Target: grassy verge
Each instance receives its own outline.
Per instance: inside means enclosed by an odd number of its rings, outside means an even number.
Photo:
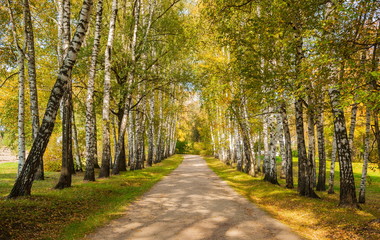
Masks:
[[[51,189],[58,180],[59,173],[46,172],[47,180],[43,181],[39,181],[34,184],[31,197],[23,197],[16,200],[7,200],[3,198],[9,193],[14,182],[16,169],[16,163],[6,163],[0,164],[0,216],[0,239],[79,239],[94,229],[123,214],[127,205],[147,191],[158,181],[177,167],[182,162],[183,157],[179,155],[175,155],[152,167],[141,170],[130,172],[125,172],[117,176],[113,176],[108,179],[102,179],[95,182],[82,182],[83,174],[78,174],[73,177],[73,187],[62,190],[53,190]]]
[[[380,217],[380,175],[379,170],[369,169],[370,183],[367,190],[367,203],[362,206],[363,210],[341,208],[337,207],[339,200],[339,187],[335,188],[337,194],[328,194],[324,192],[317,192],[321,200],[302,197],[297,194],[296,190],[291,190],[284,188],[284,181],[280,180],[281,186],[273,185],[263,181],[261,177],[252,177],[248,175],[237,171],[214,158],[207,157],[206,160],[210,168],[238,192],[243,195],[266,211],[271,215],[289,226],[296,232],[307,239],[376,239],[380,239],[380,224],[371,221]],[[355,179],[359,182],[361,168],[359,163],[355,163],[354,167]],[[336,177],[335,184],[339,185],[338,178],[339,174],[336,170]],[[294,169],[295,174],[298,169]]]

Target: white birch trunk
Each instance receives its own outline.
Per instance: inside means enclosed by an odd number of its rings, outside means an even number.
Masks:
[[[11,26],[13,37],[14,46],[17,50],[17,54],[18,76],[19,76],[18,81],[18,140],[18,177],[21,172],[25,162],[25,135],[24,128],[25,122],[24,118],[25,114],[25,81],[24,60],[25,60],[24,56],[24,52],[20,46],[18,41],[18,37],[15,22],[11,4],[10,0],[7,0],[9,14],[11,21]]]
[[[105,52],[105,69],[104,84],[103,107],[102,115],[103,123],[103,143],[102,164],[100,173],[99,177],[109,177],[111,157],[110,136],[110,102],[111,80],[111,71],[112,57],[112,53],[115,31],[116,20],[118,9],[118,0],[112,0],[112,13],[110,19],[109,30],[107,44]]]
[[[359,194],[359,203],[365,203],[366,182],[368,165],[369,160],[370,148],[370,139],[371,119],[371,115],[370,110],[367,106],[366,112],[365,137],[364,151],[364,155],[362,171]]]
[[[308,162],[312,164],[311,168],[312,172],[312,187],[316,187],[316,170],[315,151],[315,128],[314,113],[313,109],[309,109],[307,112],[307,116],[308,134],[308,155],[307,153],[308,158]],[[309,98],[309,108],[312,108],[312,102]]]
[[[39,165],[42,156],[47,146],[49,139],[54,128],[54,124],[57,114],[59,106],[59,103],[63,95],[65,87],[70,78],[72,69],[76,61],[77,57],[87,31],[91,8],[92,8],[92,0],[85,0],[82,6],[76,32],[70,44],[70,47],[64,61],[64,63],[60,68],[56,82],[52,90],[38,135],[34,142],[25,164],[12,189],[9,198],[16,198],[20,196],[30,195],[35,173]]]
[[[336,140],[335,132],[333,131],[332,149],[331,162],[330,167],[329,184],[328,193],[331,194],[335,193],[334,190],[334,183],[335,171],[336,153],[337,153]]]
[[[33,26],[29,4],[29,0],[24,0],[24,24],[26,44],[27,50],[26,54],[28,62],[28,71],[30,99],[30,107],[32,118],[32,131],[33,141],[37,136],[39,128],[39,117],[38,96],[37,92],[36,71],[35,57],[34,36]],[[44,175],[43,160],[41,157],[40,165],[36,174],[36,180],[44,180]]]
[[[80,153],[80,149],[78,140],[78,136],[76,124],[75,120],[74,111],[72,114],[72,133],[75,150],[76,169],[76,171],[81,172],[83,172],[81,158]]]
[[[103,10],[103,0],[98,0],[97,4],[96,17],[95,27],[94,40],[90,62],[89,77],[87,86],[86,107],[86,127],[85,125],[86,133],[85,139],[86,143],[86,150],[85,154],[86,158],[86,170],[84,180],[95,181],[95,173],[94,169],[96,165],[98,165],[97,151],[96,122],[96,116],[94,102],[95,81],[97,60],[100,48],[101,30]]]
[[[269,146],[268,126],[269,119],[269,115],[267,114],[266,113],[263,119],[263,135],[264,153],[263,170],[261,171],[265,174],[266,173],[270,157]]]
[[[280,178],[285,179],[286,174],[285,174],[287,159],[285,146],[284,139],[284,134],[283,122],[280,114],[276,114],[277,126],[277,130],[278,140],[280,148],[281,160],[281,171]]]

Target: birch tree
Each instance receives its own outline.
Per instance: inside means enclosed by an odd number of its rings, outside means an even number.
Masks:
[[[72,147],[72,106],[72,90],[71,71],[68,77],[67,84],[65,85],[63,98],[62,99],[62,159],[61,174],[58,182],[55,188],[58,189],[62,189],[71,186],[72,174],[75,173],[74,169]],[[70,44],[71,31],[70,27],[71,9],[71,5],[70,0],[62,0],[62,9],[59,10],[62,11],[62,34],[61,38],[62,46],[62,56],[67,56]]]
[[[20,196],[30,195],[35,173],[40,163],[40,160],[45,150],[54,127],[54,123],[57,115],[60,101],[64,93],[64,90],[70,78],[70,74],[77,59],[77,56],[83,42],[88,26],[92,4],[92,0],[84,0],[80,13],[77,28],[64,59],[64,64],[60,67],[58,76],[55,84],[52,90],[44,116],[37,136],[33,143],[32,147],[24,166],[15,183],[8,198],[16,198]]]
[[[18,177],[21,172],[25,162],[25,116],[25,78],[24,61],[25,63],[24,51],[21,47],[18,40],[18,36],[13,12],[11,2],[10,0],[7,0],[8,9],[11,22],[11,27],[13,36],[14,46],[17,50],[17,55],[18,77],[19,75],[18,82],[18,121],[17,119],[18,125]]]
[[[340,206],[348,206],[357,207],[357,202],[356,195],[354,178],[353,174],[351,152],[348,139],[344,113],[340,106],[340,94],[339,90],[334,87],[329,89],[329,93],[334,119],[334,128],[336,139],[337,150],[340,169]]]
[[[371,118],[371,114],[369,109],[367,107],[366,114],[365,133],[364,152],[363,163],[362,170],[362,174],[360,183],[359,194],[359,198],[358,202],[361,203],[365,203],[366,199],[365,200],[366,184],[367,172],[369,159],[370,147],[370,138]]]
[[[30,107],[32,118],[32,131],[33,141],[36,137],[38,132],[39,126],[39,108],[38,104],[37,83],[35,53],[33,23],[31,18],[31,14],[29,4],[29,0],[24,0],[23,4],[24,10],[24,20],[25,38],[27,51],[26,51],[28,71],[28,76],[30,99]],[[44,173],[43,158],[41,158],[39,167],[35,177],[36,180],[44,180]]]
[[[98,160],[97,156],[96,119],[94,100],[95,81],[96,73],[97,60],[100,48],[101,31],[103,10],[103,0],[98,0],[96,10],[96,17],[94,39],[90,63],[89,76],[87,89],[86,104],[86,164],[86,170],[84,180],[95,181],[95,175],[94,168],[97,164]]]
[[[105,52],[105,71],[104,82],[103,105],[103,112],[102,110],[103,118],[103,145],[102,160],[102,164],[99,176],[100,178],[109,177],[110,171],[111,156],[110,135],[110,107],[111,75],[112,53],[113,44],[115,32],[116,19],[118,10],[118,0],[112,0],[112,13],[110,17],[109,31],[108,36],[107,44]]]

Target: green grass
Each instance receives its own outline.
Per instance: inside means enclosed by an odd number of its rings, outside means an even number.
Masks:
[[[207,157],[206,160],[211,169],[237,191],[269,213],[271,215],[289,226],[296,232],[307,239],[380,239],[380,224],[369,222],[380,217],[380,174],[379,170],[369,169],[369,176],[370,182],[367,187],[366,204],[361,205],[362,210],[343,208],[338,207],[339,199],[339,179],[338,164],[336,164],[335,181],[335,190],[336,194],[328,194],[325,192],[316,192],[322,199],[313,199],[299,196],[296,190],[290,190],[285,188],[285,180],[279,179],[280,186],[274,185],[263,181],[261,176],[257,177],[252,177],[248,175],[237,171],[214,158]],[[360,181],[361,171],[361,163],[354,163],[353,166],[357,187]],[[297,174],[297,162],[295,162],[294,173]],[[297,178],[295,178],[295,183],[297,183]],[[331,166],[329,162],[327,166]]]
[[[51,172],[46,173],[47,180],[34,182],[32,192],[32,196],[19,198],[15,200],[8,200],[4,198],[10,191],[15,179],[16,163],[6,163],[0,164],[0,206],[0,239],[81,239],[85,234],[90,232],[96,228],[122,215],[125,210],[127,205],[147,191],[164,176],[168,174],[177,167],[182,162],[183,158],[181,155],[175,155],[154,166],[141,170],[124,172],[117,176],[113,176],[108,179],[101,179],[94,182],[82,182],[83,174],[78,174],[73,177],[73,187],[62,190],[52,190],[52,188],[59,178],[59,173]]]

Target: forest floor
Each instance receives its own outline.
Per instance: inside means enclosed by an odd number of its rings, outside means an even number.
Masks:
[[[256,204],[270,214],[270,215],[291,227],[291,229],[307,239],[325,240],[329,239],[366,240],[380,240],[380,171],[375,164],[369,166],[368,172],[366,196],[366,204],[361,204],[361,209],[344,208],[338,207],[339,199],[339,164],[336,164],[335,175],[335,194],[327,194],[327,192],[316,192],[322,199],[314,199],[299,196],[296,189],[285,189],[285,180],[278,178],[280,185],[276,185],[263,181],[261,176],[253,177],[249,175],[238,171],[234,168],[226,165],[217,159],[210,157],[205,157],[207,163],[212,170],[238,192],[252,202]],[[360,182],[362,163],[356,162],[353,165],[356,187]],[[297,186],[297,159],[293,158],[293,170],[295,177],[294,181]],[[278,161],[278,172],[280,172],[281,165]],[[330,167],[330,162],[326,165]]]
[[[72,187],[61,190],[52,189],[58,181],[60,172],[45,172],[45,181],[35,181],[32,190],[32,196],[19,198],[15,200],[6,199],[14,183],[17,170],[17,162],[0,163],[0,240],[20,240],[31,239],[35,240],[82,239],[88,232],[92,232],[97,227],[102,226],[111,220],[122,216],[127,206],[147,191],[163,177],[178,167],[184,157],[176,155],[152,166],[141,170],[123,172],[119,175],[104,179],[98,179],[94,182],[83,181],[84,173],[80,171],[73,176]],[[98,169],[95,174],[98,175]]]
[[[286,240],[301,239],[298,235],[294,234],[288,227],[271,217],[242,196],[238,194],[207,167],[206,163],[201,157],[193,155],[186,155],[184,161],[179,167],[157,184],[138,201],[130,205],[123,217],[113,221],[90,235],[85,239],[100,240],[108,239],[117,240],[122,239],[145,240],[198,239],[269,239],[281,239]]]

